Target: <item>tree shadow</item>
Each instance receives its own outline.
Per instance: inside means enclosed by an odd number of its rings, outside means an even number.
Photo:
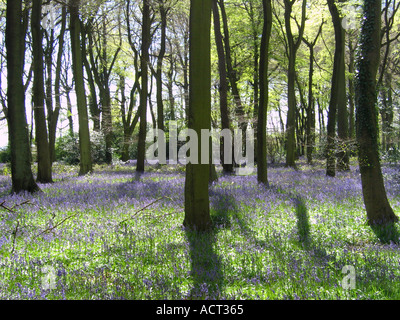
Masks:
[[[373,231],[381,243],[386,244],[388,244],[392,242],[397,244],[400,243],[400,233],[399,231],[396,223],[388,223],[384,224],[372,224],[371,227],[372,231]]]
[[[303,199],[299,196],[294,196],[292,200],[295,206],[295,213],[297,220],[296,224],[297,226],[297,230],[299,242],[305,249],[309,249],[312,242],[312,240],[310,236],[310,227],[308,211]]]
[[[193,286],[190,292],[189,299],[197,300],[206,299],[220,299],[224,284],[223,273],[221,269],[221,257],[214,251],[214,243],[216,243],[216,232],[214,228],[207,232],[202,232],[186,228],[185,229],[186,236],[189,243],[191,266],[190,274],[193,281]]]

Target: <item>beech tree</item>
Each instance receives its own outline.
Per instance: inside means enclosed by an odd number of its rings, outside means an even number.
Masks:
[[[378,146],[378,121],[376,104],[377,102],[377,95],[376,78],[380,60],[380,54],[381,0],[364,0],[363,7],[363,20],[360,39],[360,47],[357,61],[358,67],[358,71],[356,79],[355,97],[356,105],[356,134],[358,146],[358,156],[364,202],[367,214],[368,223],[372,225],[393,223],[398,221],[398,217],[394,213],[388,201],[385,188],[381,169]]]
[[[25,49],[25,32],[21,18],[22,16],[22,0],[8,0],[6,11],[6,34],[7,68],[7,100],[8,106],[7,111],[7,115],[9,135],[9,139],[11,154],[12,192],[18,193],[23,191],[34,192],[41,190],[34,180],[31,168],[30,157],[30,150],[28,129],[26,117],[25,100],[25,94],[23,80],[24,59]]]
[[[150,31],[151,26],[150,11],[150,5],[149,0],[143,0],[142,17],[142,43],[141,47],[140,68],[141,78],[140,101],[139,113],[140,117],[139,131],[138,152],[137,166],[136,170],[143,173],[145,165],[145,149],[147,126],[147,114],[148,92],[148,79],[149,49],[151,42],[151,35]]]
[[[70,35],[71,43],[72,65],[73,72],[75,83],[75,87],[78,111],[79,133],[80,164],[79,175],[84,175],[92,171],[91,147],[89,129],[87,105],[83,72],[83,62],[81,42],[81,22],[79,16],[79,12],[80,0],[70,0],[69,4],[70,20]]]
[[[211,20],[212,0],[191,0],[190,7],[190,23],[189,50],[190,54],[189,71],[189,96],[188,127],[196,131],[198,138],[198,147],[202,144],[201,129],[211,129],[211,65],[210,52],[211,42],[210,38]],[[201,231],[208,230],[211,226],[208,186],[209,181],[210,165],[201,163],[201,153],[199,148],[197,164],[190,163],[186,165],[185,192],[185,217],[183,223],[185,227],[192,228]]]
[[[263,8],[264,22],[260,50],[260,65],[259,69],[260,75],[260,95],[258,111],[257,130],[257,175],[258,181],[268,186],[267,167],[267,145],[266,137],[267,139],[266,127],[267,123],[268,91],[268,70],[269,48],[269,43],[272,26],[272,15],[271,0],[263,0]]]
[[[296,141],[295,137],[296,117],[295,90],[296,68],[296,55],[303,38],[306,16],[306,0],[302,0],[302,6],[301,19],[300,23],[292,17],[292,10],[296,0],[284,0],[285,10],[284,14],[285,20],[285,26],[288,49],[288,65],[287,100],[288,109],[286,125],[286,166],[291,167],[295,167],[295,161]],[[296,38],[292,31],[292,19],[294,19],[298,27],[298,34]]]
[[[32,4],[31,27],[32,36],[33,66],[34,71],[33,90],[33,105],[34,111],[37,152],[38,171],[37,176],[37,182],[46,183],[52,182],[52,169],[48,137],[46,124],[45,105],[44,69],[43,62],[43,39],[41,27],[42,4],[42,0],[33,0]]]

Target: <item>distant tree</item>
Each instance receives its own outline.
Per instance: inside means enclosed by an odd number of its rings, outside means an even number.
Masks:
[[[315,142],[315,127],[316,123],[315,116],[315,99],[313,87],[314,85],[313,81],[314,77],[314,73],[315,47],[318,39],[322,32],[324,21],[322,21],[318,30],[317,34],[312,42],[303,37],[303,41],[309,49],[309,64],[308,87],[308,103],[306,113],[307,114],[306,119],[306,152],[307,160],[308,164],[312,164],[313,158],[313,153]]]
[[[18,193],[23,191],[34,192],[41,190],[34,180],[31,168],[30,157],[29,135],[26,117],[25,102],[25,96],[23,80],[24,59],[25,49],[25,31],[21,20],[22,14],[22,0],[8,0],[6,11],[6,39],[7,61],[7,80],[8,84],[7,95],[8,108],[7,109],[7,115],[11,156],[12,192]]]
[[[211,227],[211,219],[210,215],[208,187],[210,170],[210,164],[201,164],[201,156],[200,147],[202,142],[201,135],[201,129],[211,129],[211,60],[210,55],[211,47],[210,40],[211,18],[212,0],[191,0],[190,7],[190,31],[189,50],[190,54],[189,73],[189,107],[188,122],[189,128],[194,130],[197,133],[199,150],[198,155],[198,164],[189,163],[186,167],[185,190],[185,211],[184,226],[198,230],[204,231]]]
[[[360,47],[357,61],[358,67],[358,72],[356,78],[356,89],[355,93],[356,109],[356,133],[359,151],[358,157],[361,176],[363,196],[367,215],[369,225],[386,224],[398,221],[398,218],[394,213],[388,201],[384,184],[379,157],[378,144],[377,90],[376,79],[380,61],[380,52],[381,40],[380,36],[381,26],[381,0],[364,0],[363,9],[364,14],[360,39]]]

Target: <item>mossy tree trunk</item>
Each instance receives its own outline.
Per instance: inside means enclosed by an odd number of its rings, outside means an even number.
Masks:
[[[381,0],[364,0],[364,15],[360,40],[360,49],[357,61],[359,71],[356,78],[356,133],[359,150],[359,164],[361,176],[363,196],[367,215],[369,225],[386,224],[398,221],[398,217],[394,213],[388,201],[384,184],[379,157],[378,144],[378,130],[377,97],[376,76],[380,61]]]

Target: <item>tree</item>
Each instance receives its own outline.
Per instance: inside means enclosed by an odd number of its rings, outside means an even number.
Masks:
[[[7,60],[7,79],[8,83],[7,96],[8,103],[7,114],[9,133],[9,139],[11,154],[12,192],[18,193],[23,191],[34,192],[41,190],[34,180],[31,168],[30,159],[30,149],[25,106],[25,97],[23,81],[23,72],[25,48],[25,32],[21,21],[22,11],[22,0],[8,0],[6,11],[6,38]]]
[[[139,172],[143,172],[145,163],[145,148],[147,125],[147,113],[148,91],[148,75],[149,53],[149,49],[151,42],[151,36],[150,29],[151,25],[150,12],[150,7],[149,0],[143,0],[142,18],[142,41],[140,63],[141,82],[140,99],[140,108],[139,106],[140,113],[139,136],[138,147],[137,168],[135,169]]]
[[[83,61],[81,45],[81,22],[79,16],[79,10],[80,0],[70,0],[69,4],[70,18],[70,36],[71,42],[72,66],[75,83],[75,87],[78,111],[79,133],[80,163],[80,168],[79,175],[84,175],[92,171],[91,147],[89,130],[87,106],[83,70]]]
[[[328,137],[326,152],[327,160],[327,165],[326,174],[329,176],[335,176],[336,166],[335,152],[336,148],[335,137],[336,139],[336,116],[337,114],[338,134],[340,142],[338,156],[339,154],[338,165],[339,169],[346,170],[349,168],[349,158],[346,145],[348,136],[347,98],[346,95],[345,68],[345,33],[339,12],[334,0],[328,0],[328,6],[331,14],[335,32],[335,49],[333,71],[332,78],[331,95],[329,107],[327,131]]]
[[[219,103],[221,118],[221,128],[222,130],[226,129],[231,130],[231,122],[229,117],[228,102],[228,83],[226,65],[226,60],[224,48],[223,39],[221,31],[220,18],[217,0],[213,0],[212,3],[214,27],[215,38],[218,58],[219,84],[218,88],[219,92]],[[222,164],[224,172],[229,173],[233,173],[233,161],[227,163],[223,160]],[[224,146],[226,142],[225,137],[221,145],[221,150],[225,150]],[[221,158],[224,159],[224,151],[222,151]]]
[[[198,146],[201,146],[202,141],[201,134],[201,129],[211,129],[211,61],[210,56],[211,46],[210,41],[211,18],[212,0],[191,0],[190,7],[190,31],[189,50],[190,54],[189,73],[189,105],[188,124],[189,128],[196,131],[198,139]],[[190,163],[186,165],[185,192],[185,216],[183,224],[188,228],[194,228],[201,231],[207,230],[211,227],[211,223],[208,188],[210,164],[205,164],[201,163],[201,152],[198,152],[198,164]]]
[[[291,24],[293,6],[296,0],[284,0],[285,8],[284,16],[285,18],[285,26],[288,49],[288,66],[287,99],[288,111],[286,125],[286,166],[291,167],[295,167],[295,159],[296,141],[295,137],[296,115],[295,92],[296,66],[296,55],[302,40],[305,26],[306,14],[306,0],[303,0],[301,18],[300,24],[295,20],[298,26],[298,35],[296,38],[293,34]]]
[[[367,214],[368,223],[372,225],[393,223],[398,221],[398,217],[394,213],[388,201],[384,184],[379,157],[378,144],[378,121],[376,104],[377,100],[376,76],[380,61],[380,52],[381,0],[364,0],[363,9],[364,15],[361,32],[359,53],[357,61],[358,67],[358,73],[356,77],[355,99],[356,103],[356,134],[358,146],[358,156],[364,202]]]
[[[61,26],[59,35],[58,40],[58,48],[55,71],[54,91],[55,95],[55,107],[53,111],[52,105],[52,101],[51,90],[52,86],[51,79],[52,79],[51,75],[53,70],[52,67],[52,59],[49,59],[47,65],[48,71],[47,88],[48,86],[46,101],[49,101],[47,109],[48,115],[48,123],[50,158],[51,162],[55,160],[55,145],[57,125],[60,112],[61,108],[61,81],[62,63],[62,59],[64,51],[65,38],[67,19],[67,10],[66,6],[63,6],[61,16]],[[49,46],[53,47],[53,43],[49,43]],[[69,116],[71,119],[73,118]],[[53,29],[52,32],[53,35]]]
[[[263,6],[264,22],[260,50],[260,65],[259,69],[260,75],[260,95],[258,111],[257,130],[257,178],[259,182],[268,185],[267,168],[267,144],[266,140],[267,136],[266,128],[266,124],[268,101],[268,76],[269,42],[272,26],[272,15],[271,0],[263,0]]]
[[[309,64],[308,87],[308,104],[306,112],[307,113],[306,126],[306,153],[308,165],[312,163],[312,154],[314,149],[315,139],[315,99],[313,90],[314,64],[315,56],[314,49],[316,45],[318,39],[321,34],[324,21],[322,21],[318,30],[317,34],[312,42],[303,37],[303,41],[309,49]]]
[[[110,30],[113,26],[109,25],[113,22],[109,20],[107,13],[111,9],[109,5],[105,4],[101,6],[101,11],[99,21],[94,21],[94,18],[90,18],[85,29],[85,33],[89,40],[88,47],[84,46],[84,52],[89,55],[89,62],[84,55],[84,62],[89,81],[91,96],[90,110],[94,118],[95,128],[100,124],[99,118],[100,112],[97,103],[97,99],[95,85],[96,84],[98,88],[101,108],[101,127],[105,140],[105,160],[107,164],[112,164],[112,143],[113,135],[111,107],[111,77],[114,66],[121,49],[122,43],[122,39],[119,35],[119,43],[113,43],[110,39]],[[120,25],[120,19],[118,18],[117,24]]]
[[[43,183],[48,183],[52,182],[52,168],[46,123],[45,106],[44,68],[43,65],[43,51],[42,47],[43,39],[41,27],[42,0],[33,0],[32,6],[31,27],[32,36],[33,66],[34,77],[33,84],[33,102],[35,122],[35,134],[37,149],[37,158],[38,168],[37,181]]]

